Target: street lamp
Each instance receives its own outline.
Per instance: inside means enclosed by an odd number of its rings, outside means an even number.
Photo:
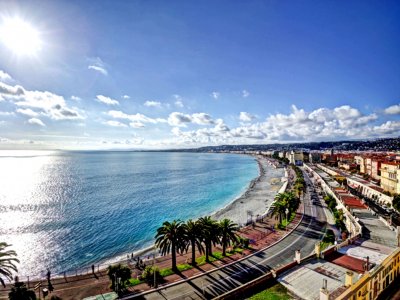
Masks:
[[[287,232],[288,219],[288,215],[289,211],[287,207],[285,210],[286,218],[286,224],[285,229]]]
[[[157,288],[156,271],[155,263],[156,251],[156,245],[154,245],[153,263],[153,267],[154,283],[154,288]]]

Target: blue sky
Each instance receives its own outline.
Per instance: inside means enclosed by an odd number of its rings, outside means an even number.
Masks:
[[[370,138],[400,135],[400,4],[396,1],[121,1],[1,1],[0,7],[0,148],[40,148],[85,149],[120,148],[168,148],[226,144],[244,144]],[[17,18],[34,29],[41,46],[31,50],[34,38],[26,37],[4,25]],[[26,51],[11,46],[5,36],[12,36]]]

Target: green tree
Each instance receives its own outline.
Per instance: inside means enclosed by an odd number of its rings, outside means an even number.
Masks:
[[[186,243],[185,248],[185,249],[187,253],[189,247],[191,247],[192,255],[191,262],[192,266],[196,264],[196,259],[195,254],[196,248],[198,249],[201,254],[204,250],[204,248],[202,244],[202,238],[201,225],[198,221],[194,221],[190,218],[184,225],[183,223],[184,235],[184,239]]]
[[[304,189],[305,185],[304,184],[300,182],[296,182],[294,186],[294,189],[296,193],[297,197],[300,197],[303,192],[304,192]]]
[[[129,267],[119,264],[117,265],[112,265],[108,266],[107,270],[107,274],[110,278],[111,282],[110,288],[114,291],[118,293],[122,290],[124,290],[126,286],[127,283],[131,277],[131,271]],[[118,280],[118,289],[117,291],[117,286],[116,284]]]
[[[279,223],[282,223],[282,220],[285,213],[286,207],[287,209],[287,204],[285,201],[278,198],[273,202],[273,203],[271,206],[270,212],[269,212],[272,217],[275,217],[275,219],[278,219]]]
[[[205,249],[206,261],[209,262],[209,257],[212,253],[212,245],[214,245],[219,242],[219,227],[218,223],[209,216],[199,218],[199,222],[201,226],[202,230],[202,237],[205,245]]]
[[[233,243],[237,242],[237,238],[236,233],[239,229],[237,224],[230,220],[226,218],[219,222],[220,231],[221,237],[221,242],[223,250],[223,256],[226,256],[226,250],[227,246],[230,246],[232,242]]]
[[[327,204],[329,208],[333,211],[337,210],[336,209],[336,201],[334,197],[331,195],[329,194],[324,197],[324,200]]]
[[[292,192],[288,192],[284,193],[285,198],[290,214],[293,212],[295,212],[299,206],[300,202],[299,203],[299,198],[295,196]]]
[[[16,257],[17,255],[15,251],[11,250],[6,250],[7,247],[12,246],[4,242],[0,242],[0,281],[4,288],[5,287],[5,283],[4,278],[9,280],[10,282],[13,279],[12,272],[16,272],[18,271],[16,266],[15,263],[19,263],[19,261]]]
[[[393,206],[396,210],[400,212],[400,195],[398,194],[394,196],[393,201]]]
[[[36,296],[34,291],[30,290],[26,287],[25,283],[19,281],[17,275],[15,278],[15,282],[13,285],[9,294],[9,299],[12,300],[36,300]]]
[[[142,274],[141,275],[141,279],[145,281],[149,286],[153,286],[154,284],[154,276],[156,279],[156,283],[158,283],[162,282],[163,279],[158,268],[154,266],[146,266]],[[155,271],[155,276],[154,274]]]
[[[177,271],[176,254],[177,251],[183,251],[185,246],[183,238],[184,236],[184,230],[182,222],[179,220],[175,220],[171,222],[171,223],[167,221],[163,223],[163,225],[157,229],[157,233],[155,237],[156,238],[156,242],[157,247],[161,249],[161,254],[164,255],[171,253],[172,257],[172,270],[176,272]]]

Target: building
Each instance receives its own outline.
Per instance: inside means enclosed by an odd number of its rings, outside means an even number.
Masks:
[[[298,165],[302,165],[304,160],[304,156],[302,151],[291,151],[290,154],[289,160],[291,164]]]
[[[380,159],[373,159],[371,162],[371,177],[376,180],[380,180],[381,170],[381,166],[382,160]]]
[[[386,191],[391,193],[392,194],[400,194],[400,161],[394,161],[392,162],[382,162],[381,165],[381,180],[380,184],[382,188]]]
[[[312,163],[320,163],[321,161],[321,153],[316,152],[313,152],[309,153],[309,162]]]
[[[286,156],[286,151],[280,151],[278,155],[279,155],[279,158],[285,158]]]

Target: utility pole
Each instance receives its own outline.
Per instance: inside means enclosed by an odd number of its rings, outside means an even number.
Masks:
[[[153,267],[154,283],[154,288],[157,288],[156,270],[155,262],[156,252],[156,246],[154,245],[153,263]]]

